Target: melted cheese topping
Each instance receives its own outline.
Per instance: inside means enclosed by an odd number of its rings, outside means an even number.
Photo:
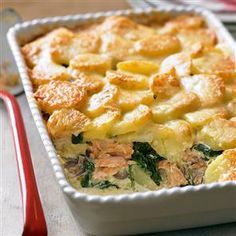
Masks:
[[[189,172],[193,173],[192,179],[198,179],[197,183],[228,180],[236,180],[235,173],[236,123],[235,117],[236,113],[236,81],[235,60],[226,48],[217,42],[216,34],[206,26],[202,17],[193,15],[183,15],[168,19],[164,22],[158,22],[158,17],[145,21],[145,25],[123,16],[114,16],[106,18],[101,22],[83,26],[74,31],[66,28],[59,28],[23,46],[22,53],[28,66],[29,74],[35,89],[35,98],[43,114],[49,116],[45,121],[68,177],[74,187],[86,192],[104,194],[147,190],[150,185],[152,190],[164,187],[180,186],[188,183],[187,179]],[[138,166],[133,167],[134,176],[138,179],[134,187],[127,175],[128,167],[135,163],[130,150],[133,142],[147,142],[160,155],[167,160],[156,167],[163,181],[158,185]],[[114,184],[102,191],[106,182],[99,182],[83,188],[84,183],[78,181],[84,178],[87,172],[81,174],[79,169],[81,159],[72,159],[82,155],[83,162],[86,155],[93,159],[96,179],[110,180]],[[193,151],[193,146],[200,143],[204,144],[214,150],[219,150],[224,153],[215,159],[208,167],[204,178],[205,169],[209,162],[203,161],[199,152]],[[76,140],[71,141],[72,134]],[[80,133],[83,139],[81,144]]]

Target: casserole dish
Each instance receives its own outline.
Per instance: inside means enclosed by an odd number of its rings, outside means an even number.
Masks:
[[[17,25],[9,31],[8,38],[17,63],[24,86],[27,98],[34,118],[44,144],[48,152],[55,174],[62,189],[65,194],[65,197],[77,223],[86,231],[90,233],[103,235],[122,234],[129,234],[160,231],[207,225],[234,221],[236,217],[235,212],[236,205],[234,201],[236,192],[235,187],[235,181],[220,183],[207,184],[196,186],[188,186],[181,188],[162,189],[157,191],[141,193],[123,194],[115,196],[109,195],[105,196],[91,195],[76,191],[67,181],[60,165],[55,150],[46,130],[41,114],[33,97],[33,88],[27,72],[26,66],[21,53],[20,48],[24,44],[56,27],[63,26],[74,27],[87,22],[96,21],[104,17],[112,15],[127,15],[138,16],[143,14],[149,16],[158,10],[148,9],[146,10],[123,11],[60,17],[51,18],[22,23]],[[219,41],[228,44],[231,49],[232,56],[235,56],[236,50],[235,43],[232,38],[219,21],[210,13],[205,10],[179,7],[174,9],[170,8],[161,8],[157,11],[176,14],[187,13],[194,13],[202,15],[209,27],[216,31]]]

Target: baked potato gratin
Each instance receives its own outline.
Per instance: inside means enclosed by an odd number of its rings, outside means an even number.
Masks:
[[[121,16],[112,16],[98,22],[80,26],[76,29],[58,28],[39,38],[23,46],[22,50],[35,91],[34,95],[67,177],[73,186],[80,191],[94,194],[111,194],[135,192],[221,181],[236,180],[236,81],[235,60],[226,45],[218,42],[215,32],[207,27],[202,17],[195,15],[185,15],[160,18],[157,14],[150,17],[142,16],[138,19]]]

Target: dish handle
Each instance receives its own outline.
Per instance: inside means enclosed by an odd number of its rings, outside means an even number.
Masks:
[[[47,227],[38,191],[35,177],[29,148],[23,121],[21,113],[19,106],[15,97],[8,92],[4,91],[0,91],[0,96],[6,105],[10,121],[13,134],[15,150],[16,153],[17,165],[20,183],[22,201],[23,209],[23,218],[24,226],[22,236],[47,236]]]

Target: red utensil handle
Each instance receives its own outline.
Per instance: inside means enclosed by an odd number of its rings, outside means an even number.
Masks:
[[[23,208],[23,213],[24,227],[22,235],[25,236],[43,236],[47,235],[47,228],[45,219],[37,188],[37,186],[34,174],[29,148],[25,131],[22,117],[19,106],[14,96],[9,93],[5,91],[0,91],[0,96],[3,100],[7,108],[13,134],[14,140],[14,144],[16,153],[17,163],[18,170],[20,183],[22,200]]]

